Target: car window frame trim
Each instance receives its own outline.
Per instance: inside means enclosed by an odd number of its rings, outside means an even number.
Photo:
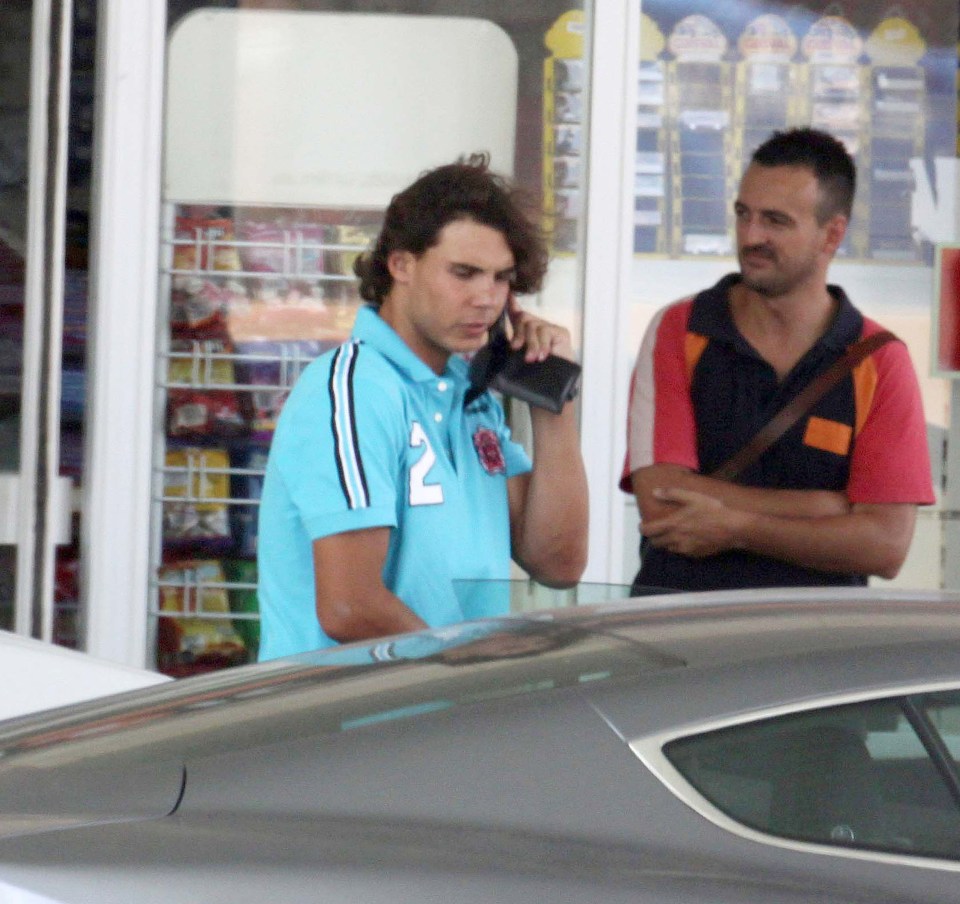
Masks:
[[[950,795],[960,809],[960,780],[953,757],[943,740],[942,736],[930,719],[927,708],[916,696],[908,696],[900,702],[905,716],[913,728],[948,788]]]
[[[731,716],[687,724],[667,730],[639,736],[627,741],[629,748],[645,767],[681,802],[717,827],[746,840],[803,854],[816,854],[893,865],[960,873],[960,862],[941,858],[827,845],[776,836],[750,827],[736,820],[721,810],[692,785],[664,754],[663,749],[669,743],[724,729],[746,726],[759,721],[847,705],[893,699],[899,702],[926,694],[948,691],[960,692],[960,680],[954,679],[922,683],[916,682],[867,690],[822,695],[775,706],[757,708]]]

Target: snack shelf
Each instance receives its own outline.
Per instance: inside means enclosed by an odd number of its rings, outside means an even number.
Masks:
[[[188,487],[198,486],[205,487],[216,483],[211,478],[218,476],[263,478],[265,472],[263,468],[225,467],[208,467],[202,457],[188,455],[187,464],[183,466],[166,466],[161,470],[165,478],[178,479]],[[171,503],[208,504],[213,503],[227,505],[259,505],[259,498],[238,498],[202,492],[177,495],[164,493],[160,498],[160,502]]]
[[[351,265],[377,232],[381,212],[369,211],[170,205],[161,242],[161,321],[156,352],[155,407],[158,425],[153,464],[153,568],[148,613],[155,626],[158,668],[177,676],[251,661],[260,639],[255,558],[258,508],[270,439],[282,406],[301,373],[318,355],[348,338],[360,301]]]
[[[308,354],[294,341],[276,343],[279,349],[273,353],[238,353],[218,351],[219,343],[206,340],[190,340],[190,349],[186,351],[172,350],[164,353],[166,363],[183,362],[189,366],[189,379],[163,379],[160,384],[165,389],[210,389],[219,391],[258,392],[264,391],[265,385],[261,383],[233,381],[224,383],[216,379],[219,364],[242,365],[277,364],[277,380],[269,387],[281,391],[290,391],[303,369],[315,358]]]
[[[256,591],[256,582],[206,580],[201,570],[187,568],[182,570],[180,578],[159,579],[154,583],[157,587],[178,592],[182,601],[181,609],[167,608],[151,608],[151,614],[162,617],[178,616],[224,620],[257,621],[259,617],[255,612],[228,612],[205,608],[204,599],[213,591],[225,591],[230,592],[240,590]]]
[[[168,225],[161,238],[161,245],[172,252],[169,265],[164,268],[164,272],[176,276],[300,279],[347,282],[354,280],[352,273],[329,268],[331,254],[354,256],[366,249],[366,243],[312,239],[308,232],[335,232],[342,226],[318,223],[300,228],[286,228],[266,222],[252,221],[245,228],[268,232],[274,237],[258,241],[234,237],[230,217],[212,217],[206,226]],[[185,261],[191,262],[192,266],[182,266]]]

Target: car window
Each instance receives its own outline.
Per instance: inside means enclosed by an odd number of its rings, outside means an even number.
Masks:
[[[791,714],[675,740],[664,746],[664,754],[691,785],[728,817],[762,832],[794,840],[960,860],[960,782],[957,777],[957,755],[960,750],[960,692],[874,701]]]

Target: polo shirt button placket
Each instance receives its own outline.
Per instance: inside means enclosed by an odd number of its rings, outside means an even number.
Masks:
[[[443,393],[448,389],[448,384],[444,379],[437,382],[437,388],[438,392]],[[439,424],[443,421],[443,414],[438,410],[434,415],[434,421]]]

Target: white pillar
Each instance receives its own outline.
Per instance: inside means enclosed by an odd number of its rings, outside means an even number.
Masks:
[[[616,488],[625,450],[625,424],[630,366],[629,350],[624,348],[623,337],[628,335],[633,249],[633,191],[636,131],[636,88],[639,53],[640,4],[634,0],[611,0],[591,5],[590,30],[589,132],[585,195],[585,263],[581,440],[590,490],[590,556],[584,582],[622,582],[625,496]]]
[[[88,409],[85,431],[86,455],[82,520],[82,611],[85,615],[85,645],[88,653],[141,668],[146,664],[146,649],[153,414],[154,351],[156,330],[166,0],[100,0],[98,30],[98,80],[91,229]]]

